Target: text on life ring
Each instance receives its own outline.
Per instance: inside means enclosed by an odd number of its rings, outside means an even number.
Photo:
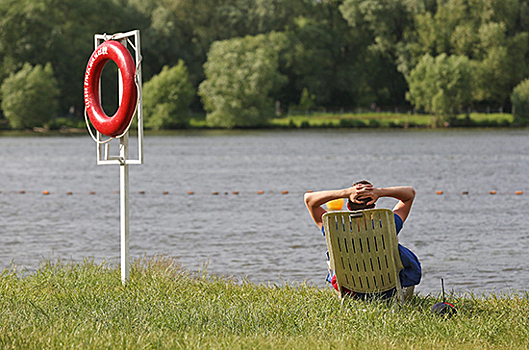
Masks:
[[[89,118],[95,129],[104,135],[111,137],[115,137],[124,133],[127,129],[135,112],[137,101],[137,89],[135,81],[136,68],[132,57],[129,51],[120,43],[116,41],[107,41],[96,48],[89,59],[86,70],[84,80],[84,98],[86,110]],[[100,97],[100,82],[101,74],[106,63],[111,60],[114,61],[120,70],[122,79],[122,91],[121,102],[115,114],[111,118],[106,114],[102,107]]]

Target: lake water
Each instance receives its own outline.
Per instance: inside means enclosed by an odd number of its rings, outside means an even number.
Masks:
[[[354,180],[369,179],[377,186],[412,185],[417,193],[413,209],[400,235],[400,242],[417,253],[423,265],[423,280],[416,290],[423,294],[440,293],[440,278],[444,278],[446,288],[460,293],[501,293],[527,291],[529,284],[529,231],[527,215],[529,208],[529,130],[414,131],[330,131],[185,132],[164,136],[145,136],[145,164],[130,166],[130,252],[132,258],[162,254],[178,257],[186,268],[193,271],[207,267],[209,273],[243,278],[256,283],[294,283],[306,281],[311,284],[324,287],[326,274],[325,241],[307,213],[303,201],[303,193],[308,190],[333,189],[350,185]],[[86,258],[119,263],[120,246],[119,209],[119,165],[96,165],[95,144],[87,135],[71,137],[0,137],[0,269],[13,264],[32,272],[45,260],[81,261]],[[378,206],[391,208],[396,202],[392,199],[381,199]]]

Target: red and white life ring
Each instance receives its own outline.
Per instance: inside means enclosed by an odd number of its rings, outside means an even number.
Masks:
[[[86,70],[84,80],[84,99],[87,114],[94,127],[102,134],[111,137],[115,137],[124,133],[127,129],[135,112],[137,101],[137,89],[135,81],[135,75],[136,69],[133,58],[128,50],[119,42],[110,40],[105,42],[96,48],[89,59]],[[105,113],[102,107],[100,97],[100,78],[104,67],[109,60],[115,61],[121,73],[122,81],[122,94],[120,106],[114,115],[110,117]]]

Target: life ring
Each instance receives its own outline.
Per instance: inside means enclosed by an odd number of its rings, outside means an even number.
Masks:
[[[95,129],[105,136],[114,137],[121,135],[127,130],[135,111],[137,102],[137,89],[135,81],[135,75],[136,69],[133,58],[128,50],[120,42],[109,40],[98,46],[89,59],[86,70],[84,80],[84,97],[86,112]],[[100,78],[104,67],[109,60],[115,61],[121,73],[122,81],[122,91],[121,102],[115,114],[111,118],[106,114],[102,107],[100,97]]]

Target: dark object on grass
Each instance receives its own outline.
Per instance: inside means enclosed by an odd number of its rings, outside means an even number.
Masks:
[[[440,316],[445,316],[450,317],[458,313],[454,305],[451,304],[446,302],[439,302],[432,306],[432,312]]]
[[[440,316],[452,317],[452,316],[457,314],[457,310],[456,310],[455,306],[445,301],[444,281],[445,280],[441,279],[443,302],[441,302],[437,303],[432,306],[432,312]]]

